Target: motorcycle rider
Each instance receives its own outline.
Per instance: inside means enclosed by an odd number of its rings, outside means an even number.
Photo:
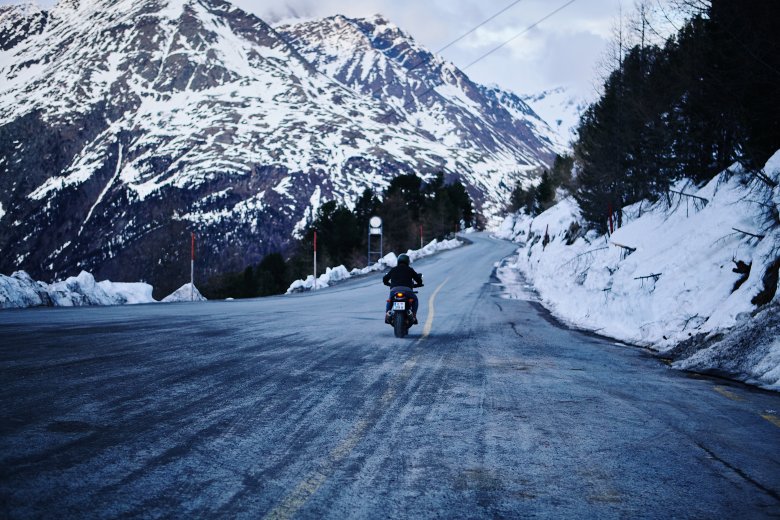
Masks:
[[[391,269],[383,278],[384,285],[391,287],[390,295],[386,307],[386,322],[388,322],[389,313],[391,305],[390,301],[394,292],[402,290],[408,291],[413,300],[412,304],[413,322],[417,325],[418,321],[416,316],[419,304],[418,299],[412,290],[412,288],[423,285],[422,276],[409,266],[410,260],[409,256],[405,254],[400,254],[397,260],[397,266]]]

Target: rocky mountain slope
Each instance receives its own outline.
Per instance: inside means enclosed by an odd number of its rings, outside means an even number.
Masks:
[[[0,6],[0,273],[23,269],[37,279],[51,280],[87,269],[104,279],[151,281],[162,295],[179,286],[188,273],[189,231],[198,233],[199,277],[253,263],[268,252],[282,250],[323,200],[337,199],[350,204],[365,187],[381,190],[395,174],[413,172],[429,177],[439,171],[464,181],[483,214],[497,212],[516,181],[550,160],[558,147],[551,129],[517,96],[474,84],[462,72],[417,45],[414,40],[381,17],[358,21],[339,17],[276,28],[222,0],[62,0],[49,12],[28,6]]]

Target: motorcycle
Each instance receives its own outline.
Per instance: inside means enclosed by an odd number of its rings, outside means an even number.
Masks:
[[[413,295],[418,293],[409,287],[396,287],[391,296],[387,301],[391,303],[388,317],[385,322],[393,326],[395,337],[403,338],[408,334],[408,330],[414,325],[414,315],[412,309],[414,299]],[[415,288],[424,286],[415,284]]]

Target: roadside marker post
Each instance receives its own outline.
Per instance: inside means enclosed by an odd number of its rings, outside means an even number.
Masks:
[[[194,301],[194,262],[195,256],[194,252],[195,244],[195,235],[193,231],[191,234],[191,277],[190,281],[191,289],[191,301]]]
[[[314,233],[313,244],[313,273],[314,279],[313,290],[317,290],[317,233],[315,229]]]

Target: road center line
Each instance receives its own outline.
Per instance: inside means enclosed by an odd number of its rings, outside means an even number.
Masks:
[[[744,401],[744,399],[738,395],[732,392],[721,386],[714,386],[713,390],[727,398],[734,401]]]
[[[434,305],[435,298],[439,292],[447,282],[450,278],[446,278],[436,289],[429,299],[428,306],[428,313],[426,321],[423,329],[421,338],[427,338],[431,330],[435,314],[435,310]]]
[[[778,417],[772,414],[762,414],[761,417],[778,427],[780,428],[780,417]]]
[[[316,491],[325,483],[337,464],[347,457],[359,442],[369,425],[367,420],[361,419],[353,428],[348,437],[332,450],[318,469],[308,474],[284,500],[265,516],[265,519],[279,520],[292,518]]]

